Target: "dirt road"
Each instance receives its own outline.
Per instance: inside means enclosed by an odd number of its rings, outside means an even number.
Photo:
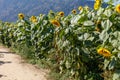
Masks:
[[[10,51],[6,48],[0,46],[0,54],[2,58],[0,58],[0,80],[47,80],[45,75],[47,74],[47,71],[42,69],[40,69],[34,68],[36,67],[32,65],[27,63],[23,63],[23,61],[20,56],[12,53],[10,53]]]

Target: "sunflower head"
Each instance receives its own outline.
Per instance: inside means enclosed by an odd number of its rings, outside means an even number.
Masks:
[[[102,3],[102,0],[95,0],[96,3]]]
[[[105,57],[110,57],[111,56],[111,52],[108,50],[104,48],[99,48],[97,51],[97,53]]]
[[[54,19],[54,20],[49,21],[54,25],[58,27],[60,26],[60,25],[59,21]]]
[[[94,10],[98,10],[100,6],[96,3],[94,5]]]
[[[37,18],[35,16],[31,16],[30,19],[31,22],[36,23],[37,22]]]
[[[74,8],[72,11],[72,14],[76,14],[76,10]]]
[[[85,10],[87,10],[88,12],[89,8],[88,6],[87,6],[85,6]]]
[[[95,0],[94,7],[95,10],[98,10],[101,5],[102,0]]]
[[[99,27],[95,27],[95,29],[97,32],[101,32],[100,28]]]
[[[83,8],[84,7],[80,6],[79,5],[78,10],[82,10]]]
[[[118,4],[115,8],[115,9],[119,14],[120,12],[120,4]]]
[[[64,12],[62,11],[57,14],[62,17],[64,16]]]
[[[18,16],[18,18],[22,20],[23,18],[24,20],[24,14],[23,13],[19,13]]]

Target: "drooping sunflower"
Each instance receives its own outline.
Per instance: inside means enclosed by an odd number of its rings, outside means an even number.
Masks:
[[[64,16],[64,12],[62,11],[57,14],[62,17]]]
[[[84,7],[80,6],[79,5],[78,10],[82,10],[83,8]]]
[[[54,25],[58,27],[60,26],[60,22],[59,21],[54,19],[54,20],[49,21]]]
[[[95,29],[97,32],[101,32],[100,28],[99,27],[95,27]]]
[[[23,18],[24,20],[24,14],[23,13],[19,13],[18,16],[18,18],[22,20]]]
[[[31,22],[36,23],[38,21],[36,17],[35,16],[31,16],[30,19]]]
[[[76,14],[76,10],[74,8],[72,11],[72,14]]]
[[[85,10],[88,11],[89,10],[89,6],[85,6]]]
[[[120,12],[120,4],[119,4],[117,5],[116,5],[115,9],[119,14]]]
[[[104,48],[99,48],[97,51],[97,53],[105,57],[110,57],[111,56],[111,52],[108,50]]]

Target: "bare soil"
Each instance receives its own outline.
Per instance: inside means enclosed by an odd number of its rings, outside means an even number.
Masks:
[[[30,64],[29,64],[25,62],[24,61],[19,55],[15,54],[12,52],[10,52],[10,50],[4,47],[0,46],[0,80],[47,80],[46,76],[48,72],[47,70],[36,68],[34,65]]]

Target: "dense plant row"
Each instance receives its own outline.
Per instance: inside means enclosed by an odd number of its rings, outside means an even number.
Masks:
[[[120,3],[116,6],[110,5],[108,7],[104,8],[100,7],[102,2],[100,1],[102,0],[96,0],[94,7],[94,10],[89,9],[89,7],[79,7],[79,13],[74,9],[68,16],[64,16],[64,12],[60,12],[56,13],[50,11],[48,15],[45,15],[41,14],[38,16],[25,17],[25,15],[21,13],[19,15],[18,14],[19,18],[16,22],[17,23],[0,22],[0,39],[1,43],[6,44],[4,45],[15,47],[17,50],[18,46],[22,52],[23,50],[23,53],[27,48],[30,53],[26,55],[35,59],[43,60],[46,62],[50,62],[54,65],[52,65],[55,69],[55,70],[61,74],[67,74],[68,78],[68,80],[104,80],[102,79],[109,80],[119,80],[120,78]]]

